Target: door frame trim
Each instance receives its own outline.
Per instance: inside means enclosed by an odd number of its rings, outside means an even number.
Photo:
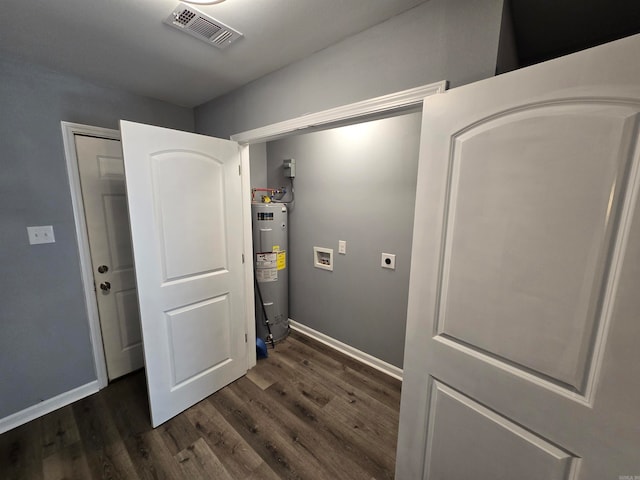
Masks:
[[[83,199],[81,189],[79,170],[75,142],[75,135],[82,135],[121,141],[120,132],[116,130],[62,121],[61,126],[62,130],[65,156],[71,196],[81,272],[86,311],[89,325],[93,356],[98,388],[101,389],[107,386],[108,380],[105,356],[94,284],[93,273]]]
[[[255,344],[255,335],[254,314],[255,308],[253,286],[253,254],[250,197],[250,186],[249,145],[278,139],[293,133],[302,133],[326,129],[387,116],[395,112],[399,113],[421,106],[425,98],[445,91],[448,85],[447,80],[438,82],[325,110],[231,135],[230,139],[239,143],[241,150],[241,162],[244,226],[245,276],[245,308],[247,319],[247,369],[253,368],[257,362],[255,352],[250,346]]]
[[[444,80],[438,82],[377,97],[313,113],[303,115],[299,117],[231,135],[230,139],[244,145],[265,142],[281,138],[294,132],[299,133],[303,130],[322,130],[339,126],[376,118],[386,116],[395,111],[400,111],[420,105],[426,97],[439,93],[443,93],[447,88],[448,82]]]

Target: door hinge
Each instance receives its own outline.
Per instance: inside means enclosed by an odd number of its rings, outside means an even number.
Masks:
[[[249,342],[248,341],[248,336],[245,332],[245,343]]]
[[[242,175],[241,172],[241,165],[238,166],[238,171],[240,176]]]
[[[245,261],[245,256],[243,252],[242,257],[242,262],[244,265]]]

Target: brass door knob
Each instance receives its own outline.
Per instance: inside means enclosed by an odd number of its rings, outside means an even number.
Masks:
[[[110,282],[106,281],[100,284],[100,289],[106,292],[110,291],[111,287],[111,286]]]

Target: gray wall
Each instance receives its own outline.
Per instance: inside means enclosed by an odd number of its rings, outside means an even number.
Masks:
[[[282,175],[282,159],[296,158],[295,205],[290,214],[289,251],[290,318],[306,325],[396,366],[402,367],[404,342],[421,115],[417,112],[396,117],[319,132],[289,137],[267,144],[269,186],[289,185]],[[334,248],[334,272],[313,268],[313,246]],[[383,269],[380,265],[382,252],[396,254],[396,270]],[[347,240],[347,255],[338,254],[338,240]]]
[[[226,95],[196,108],[196,128],[198,132],[226,138],[232,134],[333,107],[447,79],[453,87],[493,76],[495,72],[502,15],[503,0],[431,0],[385,22],[346,39],[313,55],[257,80]]]
[[[266,143],[260,143],[258,144],[254,144],[249,146],[250,166],[250,181],[251,187],[262,188],[268,187],[267,182],[267,156]]]
[[[78,252],[60,124],[62,120],[117,129],[119,118],[193,131],[193,110],[94,85],[77,78],[6,58],[0,58],[0,104],[3,108],[0,123],[0,368],[0,418],[4,417],[96,379],[81,281]],[[25,227],[30,225],[54,225],[56,244],[29,246]]]

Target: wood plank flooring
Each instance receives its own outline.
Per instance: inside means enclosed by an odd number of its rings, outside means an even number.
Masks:
[[[400,392],[400,382],[298,333],[292,333],[242,378],[155,429],[150,426],[144,372],[139,371],[114,382],[100,392],[13,430],[0,436],[0,478],[9,480],[134,479],[240,479],[255,480],[290,479],[351,480],[392,479],[394,475]]]

